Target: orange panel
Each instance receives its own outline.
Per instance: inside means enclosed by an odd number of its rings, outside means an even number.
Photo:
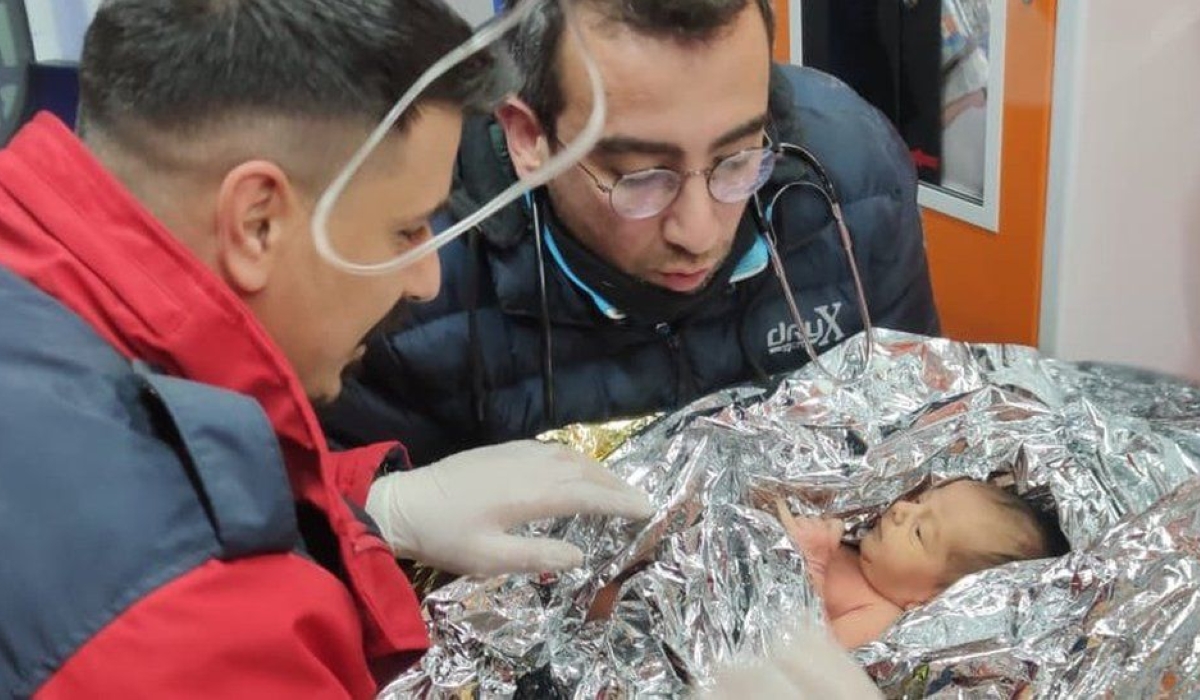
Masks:
[[[999,233],[994,235],[941,213],[925,210],[924,218],[934,289],[946,336],[978,342],[1014,342],[1036,346],[1038,335],[1049,150],[1055,23],[1057,0],[1034,0],[1030,5],[1021,0],[1008,0],[1007,37]]]
[[[790,51],[790,0],[771,0],[775,13],[775,20],[776,24],[773,55],[775,61],[785,63],[789,61]]]

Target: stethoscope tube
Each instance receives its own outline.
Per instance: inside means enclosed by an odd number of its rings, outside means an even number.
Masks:
[[[798,157],[816,176],[818,181],[798,180],[785,184],[774,193],[765,208],[758,192],[752,198],[751,211],[760,229],[764,233],[773,270],[780,283],[788,309],[807,354],[819,371],[836,384],[850,384],[862,379],[871,364],[874,350],[874,331],[860,273],[854,256],[852,238],[845,220],[839,198],[832,182],[820,161],[807,149],[792,143],[779,143],[776,148],[782,157]],[[866,348],[863,363],[859,370],[848,377],[837,376],[821,361],[808,335],[806,323],[800,310],[778,249],[778,239],[772,219],[781,197],[792,188],[806,188],[816,191],[826,202],[837,229],[851,272],[864,331]]]
[[[535,238],[535,245],[537,262],[542,331],[542,349],[543,403],[547,425],[557,426],[557,416],[555,401],[555,386],[553,362],[553,343],[548,302],[545,256],[544,255],[544,233],[538,204],[534,194],[528,193],[524,199],[530,212]]]

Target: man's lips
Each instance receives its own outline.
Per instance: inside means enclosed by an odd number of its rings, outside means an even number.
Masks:
[[[659,273],[664,286],[674,291],[685,292],[692,291],[703,285],[711,272],[712,267],[688,271],[665,271]]]

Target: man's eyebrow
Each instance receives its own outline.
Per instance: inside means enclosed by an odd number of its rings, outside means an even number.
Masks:
[[[658,155],[679,158],[685,154],[678,144],[659,141],[652,141],[633,137],[616,135],[601,139],[593,150],[597,155],[610,156],[636,154]],[[718,150],[764,129],[768,121],[768,114],[764,112],[731,129],[711,143],[710,151]]]
[[[734,128],[727,132],[712,143],[710,150],[715,151],[727,146],[746,137],[754,134],[764,129],[768,121],[768,114],[764,112]]]
[[[613,136],[601,139],[593,150],[597,155],[614,156],[629,154],[642,154],[681,157],[683,153],[683,149],[672,143],[643,140],[634,137],[618,136]]]

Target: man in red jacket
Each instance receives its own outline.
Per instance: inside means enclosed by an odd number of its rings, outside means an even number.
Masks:
[[[570,567],[581,555],[567,543],[511,538],[505,530],[524,520],[584,511],[635,517],[647,515],[646,499],[589,461],[554,448],[521,442],[465,453],[412,473],[395,443],[333,455],[324,442],[309,402],[334,397],[364,335],[396,302],[429,299],[440,286],[436,256],[392,273],[360,278],[327,265],[310,234],[313,207],[324,187],[396,101],[433,62],[467,37],[470,29],[437,0],[108,0],[100,9],[84,43],[79,137],[48,115],[38,116],[0,155],[0,530],[7,540],[0,570],[0,695],[20,697],[369,697],[428,644],[415,597],[394,556],[416,557],[453,571],[486,573]],[[464,109],[485,106],[497,93],[491,62],[476,58],[433,83],[352,180],[328,221],[346,252],[384,249],[400,254],[430,237],[429,218],[446,197]]]

